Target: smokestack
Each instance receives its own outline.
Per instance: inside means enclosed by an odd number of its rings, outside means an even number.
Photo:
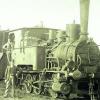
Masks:
[[[89,6],[90,0],[80,0],[80,23],[81,27],[80,40],[87,40],[88,38],[88,22],[89,10]]]

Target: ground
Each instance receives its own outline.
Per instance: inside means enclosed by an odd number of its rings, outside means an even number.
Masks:
[[[15,92],[15,97],[13,99],[10,95],[8,98],[5,98],[3,97],[5,89],[5,85],[4,81],[0,81],[0,100],[56,100],[54,99],[49,97],[44,96],[46,97],[40,96],[34,96],[34,94],[29,94],[23,93],[20,89],[16,89]],[[60,99],[55,99],[57,100],[62,100]]]
[[[44,96],[40,95],[42,96],[37,96],[32,93],[33,94],[28,93],[30,94],[27,93],[24,93],[23,91],[19,89],[15,89],[15,96],[13,99],[10,95],[8,98],[5,98],[3,97],[5,89],[5,82],[4,81],[0,81],[0,100],[64,100],[62,99],[54,99],[50,97]],[[81,100],[79,99],[69,99],[72,100]],[[90,100],[88,99],[80,99],[83,100]],[[10,94],[11,96],[11,92],[9,92]],[[65,100],[66,100],[66,99],[65,98]],[[67,100],[68,100],[68,99],[67,98]]]

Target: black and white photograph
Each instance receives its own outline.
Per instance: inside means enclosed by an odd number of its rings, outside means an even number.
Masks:
[[[100,13],[99,15],[100,7],[100,0],[0,0],[0,100],[100,100]]]

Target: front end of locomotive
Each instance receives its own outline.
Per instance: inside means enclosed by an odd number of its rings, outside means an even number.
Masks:
[[[93,99],[99,100],[100,98],[100,60],[100,53],[99,49],[97,45],[93,40],[88,38],[88,24],[89,6],[89,0],[80,0],[80,25],[76,24],[72,24],[67,27],[69,38],[67,43],[63,43],[59,45],[56,49],[54,53],[54,57],[58,59],[58,62],[63,61],[65,62],[64,66],[63,64],[59,66],[60,68],[59,67],[60,72],[59,72],[55,75],[54,80],[52,86],[52,90],[55,91],[56,94],[64,95],[68,97],[70,97],[74,94],[75,97],[85,96],[90,98],[90,100],[95,100]]]

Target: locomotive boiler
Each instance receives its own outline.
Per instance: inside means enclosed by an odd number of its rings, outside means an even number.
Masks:
[[[48,39],[45,39],[43,34],[41,35],[34,33],[33,29],[25,29],[21,30],[13,31],[15,35],[15,48],[13,52],[13,54],[14,64],[17,69],[16,78],[16,85],[20,86],[21,88],[22,89],[28,93],[34,92],[37,95],[48,95],[53,97],[54,98],[58,98],[56,97],[63,98],[69,98],[73,97],[74,98],[87,97],[91,100],[99,100],[100,98],[100,53],[99,49],[97,45],[93,40],[88,37],[88,25],[89,5],[89,0],[80,0],[80,25],[75,23],[67,25],[67,30],[66,32],[68,36],[66,42],[64,41],[65,42],[60,41],[59,43],[52,44],[51,46],[45,45],[44,46],[44,41],[48,41]],[[48,31],[45,27],[46,31],[44,31],[40,29],[39,33],[44,33]],[[57,30],[53,30],[51,31],[57,32]],[[49,39],[54,39],[55,35],[53,38],[49,37],[51,38]]]

